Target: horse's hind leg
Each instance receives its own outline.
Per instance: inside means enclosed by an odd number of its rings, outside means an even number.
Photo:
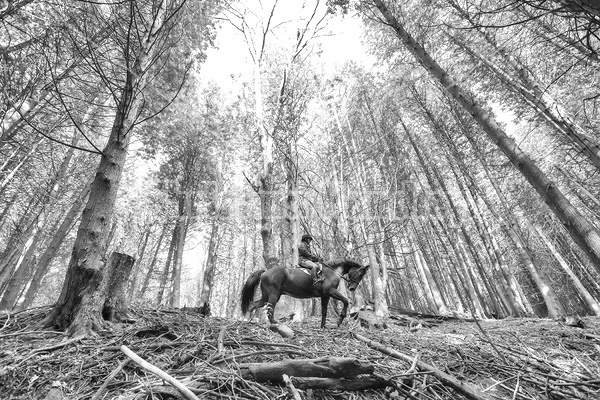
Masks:
[[[248,312],[247,313],[249,317],[248,318],[249,322],[253,318],[256,311],[258,309],[264,306],[266,304],[265,303],[262,299],[260,300],[259,300],[252,302],[248,308]]]
[[[268,299],[266,303],[267,309],[267,315],[270,323],[272,324],[276,324],[274,317],[274,315],[275,307],[281,295],[277,294],[269,294]]]

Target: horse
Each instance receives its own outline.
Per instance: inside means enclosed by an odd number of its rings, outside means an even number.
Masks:
[[[263,269],[252,273],[246,281],[241,292],[241,310],[244,315],[266,305],[268,319],[271,324],[276,324],[274,317],[274,309],[282,294],[301,299],[320,297],[322,310],[321,329],[326,327],[327,307],[331,297],[343,303],[343,308],[336,325],[339,327],[346,316],[349,300],[337,290],[342,276],[347,274],[349,278],[344,278],[348,283],[348,289],[352,292],[356,289],[370,265],[363,266],[349,259],[334,259],[322,264],[322,282],[320,288],[315,288],[310,272],[302,268],[291,268],[283,266],[275,267],[267,270]],[[252,302],[255,290],[259,283],[262,294],[260,300]]]

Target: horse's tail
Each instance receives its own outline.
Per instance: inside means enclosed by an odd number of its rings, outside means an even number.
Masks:
[[[266,270],[259,270],[252,273],[246,281],[242,289],[241,294],[241,310],[243,315],[246,315],[251,301],[253,300],[255,290],[258,285],[261,276]]]

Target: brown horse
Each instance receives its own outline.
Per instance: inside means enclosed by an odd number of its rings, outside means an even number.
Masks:
[[[317,297],[321,297],[322,314],[321,327],[325,328],[328,302],[332,298],[343,302],[343,308],[338,320],[338,327],[346,316],[348,305],[348,299],[339,292],[337,288],[342,277],[347,274],[348,290],[354,291],[370,266],[362,266],[354,261],[347,259],[335,259],[323,264],[322,276],[323,280],[318,291],[314,286],[310,274],[302,268],[277,267],[267,270],[260,270],[251,274],[242,288],[241,297],[241,310],[244,315],[256,309],[267,305],[267,313],[270,323],[275,324],[274,315],[274,308],[280,297],[283,294],[302,299]],[[255,290],[260,281],[262,295],[260,300],[252,302]]]

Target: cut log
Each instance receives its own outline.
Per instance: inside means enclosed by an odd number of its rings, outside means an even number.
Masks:
[[[348,379],[304,377],[292,377],[291,379],[295,387],[302,390],[311,389],[333,390],[350,391],[356,391],[370,389],[380,389],[384,388],[388,385],[385,380],[374,376],[366,376],[348,380]]]
[[[374,370],[374,365],[368,362],[358,360],[353,358],[331,357],[326,357],[317,359],[290,359],[272,363],[252,363],[240,364],[240,370],[241,376],[245,379],[252,379],[258,382],[279,382],[283,380],[283,374],[293,377],[345,378],[352,379],[359,375],[366,374],[372,374]]]
[[[383,316],[378,316],[374,311],[370,310],[362,310],[358,312],[358,317],[361,327],[369,329],[387,329],[388,326]]]
[[[294,337],[294,333],[287,325],[281,324],[270,324],[269,327],[270,330],[279,334],[283,337],[286,338],[292,338]]]

